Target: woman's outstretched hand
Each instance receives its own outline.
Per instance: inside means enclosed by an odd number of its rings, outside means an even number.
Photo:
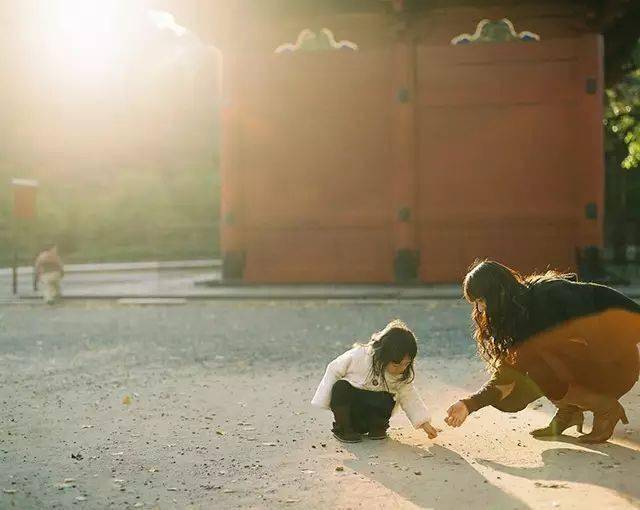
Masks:
[[[432,439],[436,438],[438,435],[439,430],[434,427],[428,422],[427,422],[422,425],[422,429],[426,432],[429,438]]]
[[[449,408],[447,412],[448,416],[445,418],[445,422],[449,425],[453,427],[458,427],[464,423],[469,414],[469,412],[466,406],[463,401],[458,401]]]

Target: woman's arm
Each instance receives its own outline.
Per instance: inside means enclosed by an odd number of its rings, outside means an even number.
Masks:
[[[509,395],[515,386],[515,380],[513,370],[502,363],[494,372],[491,378],[474,394],[453,404],[447,411],[448,415],[445,419],[446,424],[456,427],[462,425],[470,413],[474,412],[484,407],[496,404]]]
[[[503,375],[496,371],[492,376],[490,380],[485,383],[478,391],[464,399],[460,400],[465,404],[469,414],[484,407],[492,405],[498,402],[508,395],[513,388],[514,383],[505,381]]]

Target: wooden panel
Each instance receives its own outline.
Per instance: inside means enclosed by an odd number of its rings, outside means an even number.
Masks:
[[[583,177],[587,164],[581,153],[595,154],[590,146],[597,138],[578,138],[575,133],[591,132],[601,127],[595,104],[582,102],[588,73],[583,72],[576,48],[586,43],[585,38],[548,43],[486,45],[450,48],[423,48],[419,53],[419,112],[420,222],[421,280],[429,282],[458,280],[475,257],[494,257],[523,271],[553,267],[568,269],[575,265],[575,248],[584,245],[585,206],[590,200],[602,206],[598,191],[601,182],[591,183],[594,173],[602,172],[602,161],[589,161],[589,183]],[[593,110],[594,116],[585,115],[585,108]],[[466,49],[471,51],[466,57],[459,57]],[[591,235],[590,243],[599,239]],[[593,235],[593,226],[587,229]]]
[[[389,55],[385,52],[325,52],[294,55],[244,57],[244,81],[240,86],[241,147],[240,161],[247,246],[246,281],[302,281],[390,281],[393,264],[391,238],[393,212],[391,191],[392,173],[390,139],[391,86],[388,73]]]
[[[433,107],[446,105],[461,107],[474,104],[484,105],[497,104],[565,102],[575,98],[576,89],[572,86],[576,54],[574,40],[557,40],[549,43],[515,43],[466,45],[451,47],[421,47],[418,53],[419,104]]]
[[[260,283],[305,282],[311,283],[342,282],[348,283],[377,282],[392,282],[392,247],[388,229],[359,229],[258,229],[247,232],[247,263],[245,281]]]
[[[460,282],[473,261],[478,258],[492,258],[524,272],[543,271],[549,268],[568,270],[574,268],[575,254],[574,242],[577,224],[574,219],[552,218],[505,218],[500,218],[432,220],[423,222],[420,229],[419,241],[421,250],[421,280],[432,283],[445,282]]]

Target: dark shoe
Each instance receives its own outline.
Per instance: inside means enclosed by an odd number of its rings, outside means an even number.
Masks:
[[[351,407],[343,405],[332,408],[335,420],[332,430],[334,437],[342,442],[349,443],[353,443],[362,441],[362,435],[354,430],[352,426],[351,415]]]
[[[374,440],[382,440],[387,438],[387,432],[386,432],[388,427],[372,427],[369,432],[368,437],[369,439]]]
[[[356,443],[362,441],[362,436],[360,433],[353,431],[344,431],[334,426],[332,430],[333,436],[340,441],[346,443]]]
[[[580,437],[579,441],[583,443],[602,443],[607,441],[613,434],[616,425],[620,420],[624,424],[628,424],[628,419],[622,405],[616,400],[614,405],[606,410],[594,410],[594,419],[593,428],[591,432]]]
[[[583,433],[584,413],[576,406],[569,406],[571,405],[558,408],[555,415],[547,427],[533,430],[529,433],[534,437],[551,437],[561,435],[564,431],[573,426],[577,426],[577,431]]]

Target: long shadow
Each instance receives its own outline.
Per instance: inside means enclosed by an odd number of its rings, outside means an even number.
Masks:
[[[377,482],[418,507],[435,509],[466,508],[499,509],[501,510],[530,508],[525,503],[488,482],[468,461],[453,451],[437,444],[426,449],[410,445],[391,439],[381,441],[367,441],[357,444],[345,446],[356,458],[345,461],[345,465],[364,476]]]
[[[533,480],[547,480],[584,483],[605,488],[617,492],[628,499],[640,501],[640,483],[638,483],[638,473],[640,473],[640,451],[632,448],[612,443],[608,443],[597,445],[584,445],[573,438],[566,436],[562,436],[554,440],[579,445],[584,449],[578,449],[563,447],[545,450],[542,454],[543,467],[514,467],[483,459],[478,459],[478,463],[504,473]]]

